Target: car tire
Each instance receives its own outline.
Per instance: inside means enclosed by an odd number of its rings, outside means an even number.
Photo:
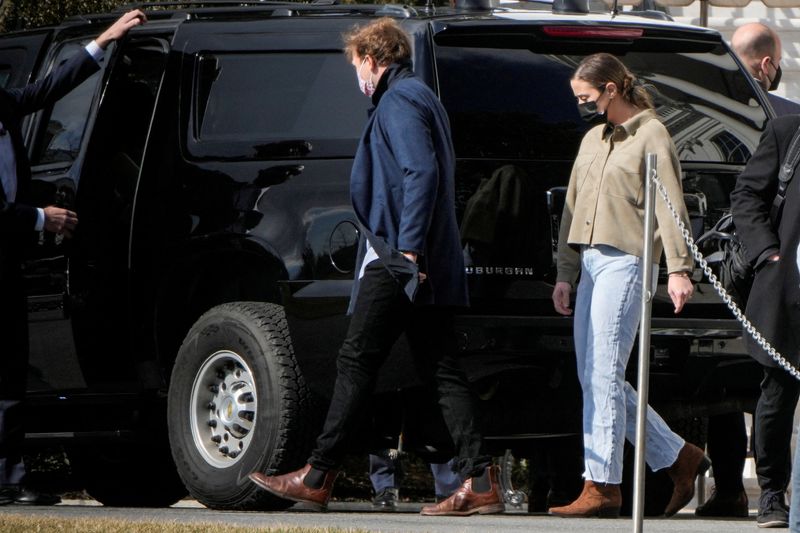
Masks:
[[[187,335],[180,349],[172,372],[168,402],[169,437],[176,467],[191,495],[209,508],[231,510],[278,510],[288,508],[293,503],[273,496],[260,489],[247,478],[250,472],[283,473],[304,465],[310,442],[308,417],[309,393],[295,358],[282,306],[258,302],[233,302],[214,307],[198,319]]]

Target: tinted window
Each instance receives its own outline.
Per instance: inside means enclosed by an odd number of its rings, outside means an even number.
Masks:
[[[437,50],[441,97],[450,115],[457,153],[461,157],[493,157],[550,160],[572,159],[587,126],[579,117],[568,81],[583,55],[561,55],[537,53],[527,49],[472,48],[439,46]],[[745,78],[722,46],[716,46],[712,51],[701,53],[670,53],[647,51],[632,51],[620,57],[634,73],[650,85],[658,113],[669,130],[683,161],[745,163],[757,144],[767,118]]]
[[[36,65],[41,48],[49,35],[47,31],[22,34],[14,34],[0,38],[0,87],[7,89],[22,87],[28,83],[32,72]]]
[[[40,128],[31,161],[33,165],[42,165],[56,163],[72,163],[78,154],[83,138],[97,84],[102,74],[98,71],[54,104],[50,110],[44,112],[44,119]],[[68,42],[59,49],[53,65],[59,65],[74,55],[82,51],[87,42]]]
[[[338,53],[269,53],[200,55],[196,63],[194,119],[190,151],[196,155],[240,157],[249,158],[292,156],[351,155],[364,126],[369,100],[358,91],[354,70],[342,54]]]
[[[26,58],[26,50],[22,48],[7,48],[2,51],[2,58],[0,58],[0,87],[6,89],[11,88],[13,84],[11,82],[15,73]]]

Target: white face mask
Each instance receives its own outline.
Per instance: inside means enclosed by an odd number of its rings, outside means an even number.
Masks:
[[[370,77],[366,81],[361,78],[360,72],[366,62],[366,57],[362,62],[357,71],[357,77],[360,89],[362,93],[369,97],[373,95],[375,91],[375,87],[372,81],[372,77],[370,72]]]

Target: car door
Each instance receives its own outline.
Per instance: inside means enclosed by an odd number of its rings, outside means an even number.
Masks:
[[[71,305],[69,298],[69,253],[72,243],[62,236],[40,231],[32,247],[27,252],[23,267],[23,274],[28,296],[28,311],[30,338],[30,361],[28,381],[29,393],[85,388],[85,382],[78,363],[70,317]],[[36,206],[56,205],[74,210],[76,193],[86,137],[99,96],[99,90],[103,74],[102,69],[95,73],[59,101],[29,117],[25,137],[31,162],[32,180],[27,202]],[[77,53],[82,53],[90,38],[72,37],[58,42],[41,52],[42,61],[27,78],[17,76],[14,80],[23,85],[30,80],[43,77],[54,68]]]

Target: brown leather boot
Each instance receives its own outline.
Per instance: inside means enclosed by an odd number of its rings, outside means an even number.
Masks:
[[[422,507],[421,514],[431,516],[466,516],[474,514],[495,514],[504,512],[505,508],[499,484],[499,467],[495,466],[486,467],[490,478],[491,489],[486,492],[475,492],[472,488],[472,478],[467,479],[450,497],[434,505]]]
[[[674,484],[673,494],[664,512],[666,517],[671,517],[690,502],[694,495],[696,478],[706,472],[711,465],[711,461],[699,447],[687,442],[681,449],[675,462],[668,468],[668,473]]]
[[[277,476],[268,476],[259,472],[250,473],[249,478],[261,488],[279,497],[292,501],[306,503],[313,509],[321,511],[326,509],[332,490],[333,483],[338,475],[338,471],[328,471],[325,476],[322,487],[317,489],[306,486],[303,481],[306,476],[311,469],[311,465],[306,464],[303,468],[293,472]]]
[[[548,514],[569,518],[588,517],[615,518],[619,517],[622,498],[619,484],[601,484],[586,480],[581,494],[576,500],[567,506],[548,508]]]

